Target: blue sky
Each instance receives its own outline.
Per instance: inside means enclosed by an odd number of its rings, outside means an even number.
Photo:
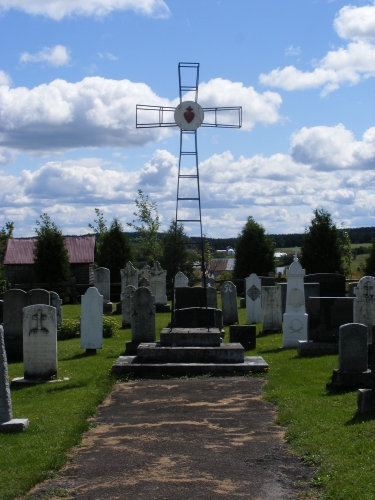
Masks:
[[[66,234],[85,234],[98,206],[109,223],[116,216],[125,224],[132,219],[138,188],[157,204],[165,229],[175,213],[179,144],[178,129],[138,130],[135,126],[135,105],[140,104],[174,106],[178,104],[178,62],[200,62],[199,103],[203,106],[243,106],[243,129],[202,129],[198,131],[203,228],[208,237],[236,237],[250,214],[270,233],[304,232],[316,207],[325,207],[339,226],[355,227],[375,225],[375,2],[368,0],[347,1],[335,0],[125,0],[0,0],[0,204],[0,228],[7,221],[15,222],[15,236],[34,236],[36,220],[45,211]]]

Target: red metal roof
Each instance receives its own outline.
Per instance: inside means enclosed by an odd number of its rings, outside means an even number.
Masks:
[[[230,258],[228,259],[212,259],[210,265],[209,265],[207,270],[212,273],[213,272],[233,271],[235,258]]]
[[[8,240],[6,253],[4,259],[4,265],[30,264],[34,264],[34,254],[33,254],[36,238],[12,238]],[[71,264],[86,263],[94,263],[95,236],[69,236],[65,238],[65,244],[68,250],[69,260]]]

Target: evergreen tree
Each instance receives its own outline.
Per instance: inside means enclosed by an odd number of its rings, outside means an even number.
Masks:
[[[234,279],[246,278],[252,273],[259,275],[268,275],[269,272],[274,270],[274,251],[275,245],[273,240],[265,234],[265,229],[250,216],[238,237],[237,244],[235,251],[235,264],[233,274]]]
[[[179,271],[183,272],[190,280],[194,275],[194,269],[193,265],[196,260],[200,260],[199,254],[188,247],[189,237],[185,234],[183,224],[178,224],[176,229],[176,221],[172,220],[168,230],[163,233],[160,245],[160,254],[159,261],[163,269],[167,271],[167,279],[172,280],[175,274]]]
[[[363,270],[365,275],[370,276],[375,276],[375,238],[373,238],[371,242],[370,252],[368,257],[366,258],[364,268]]]
[[[158,237],[158,231],[161,225],[160,217],[158,212],[156,203],[149,201],[148,196],[145,196],[142,190],[138,190],[139,199],[134,200],[138,210],[132,214],[137,218],[131,222],[126,224],[138,232],[139,236],[137,240],[140,256],[151,265],[159,259],[160,249]]]
[[[132,250],[128,240],[127,236],[121,223],[117,218],[114,218],[109,229],[110,230],[102,231],[98,254],[96,259],[98,266],[108,268],[110,271],[111,282],[120,282],[120,270],[126,266],[127,262],[132,260]]]
[[[38,237],[35,245],[34,254],[34,271],[37,281],[51,285],[68,281],[70,277],[70,266],[68,252],[65,244],[65,240],[61,231],[50,218],[47,213],[43,213],[40,217],[41,221],[36,221],[37,226],[35,230]]]
[[[339,232],[332,220],[331,215],[322,208],[313,210],[314,217],[311,222],[311,226],[305,230],[304,241],[301,250],[301,257],[300,262],[302,267],[306,269],[306,274],[323,273],[336,273],[344,274],[344,270],[342,260],[343,255]]]

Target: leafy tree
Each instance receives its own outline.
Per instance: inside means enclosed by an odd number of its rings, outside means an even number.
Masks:
[[[121,223],[117,218],[114,218],[109,229],[102,232],[99,250],[97,257],[97,264],[101,267],[105,267],[109,269],[112,282],[120,282],[120,270],[124,268],[127,262],[132,260],[132,250],[128,240],[127,236]]]
[[[345,276],[351,277],[352,273],[351,270],[351,266],[354,256],[351,244],[350,236],[348,230],[342,225],[340,231],[341,242],[342,264]]]
[[[194,275],[194,262],[200,259],[199,253],[189,248],[189,238],[184,231],[184,227],[181,223],[177,224],[175,220],[172,220],[169,227],[162,236],[160,244],[160,254],[159,261],[163,269],[167,271],[167,275],[168,279],[173,279],[175,274],[179,271],[182,271],[190,280]]]
[[[126,223],[140,234],[137,240],[139,251],[143,259],[147,261],[151,266],[159,258],[160,252],[160,245],[158,239],[158,232],[161,225],[160,217],[155,202],[150,202],[147,195],[145,196],[142,190],[138,190],[139,199],[134,200],[138,210],[132,214],[137,218],[131,222]]]
[[[364,274],[368,276],[375,276],[375,238],[373,238],[371,242],[370,252],[369,255],[365,260],[365,264],[363,270]]]
[[[332,220],[331,216],[327,211],[322,208],[313,210],[314,217],[311,222],[311,226],[305,230],[304,241],[301,250],[301,257],[300,262],[303,268],[305,268],[307,274],[322,273],[336,273],[344,274],[344,269],[342,260],[343,254],[341,241],[339,232]]]
[[[70,268],[68,252],[65,244],[65,240],[61,231],[50,218],[47,213],[43,213],[40,217],[41,221],[36,221],[37,226],[35,230],[38,237],[34,249],[34,270],[36,278],[39,282],[54,284],[68,281],[70,277]]]
[[[273,240],[265,234],[265,229],[250,216],[249,216],[245,225],[238,237],[235,256],[235,264],[233,274],[234,279],[246,278],[252,273],[259,275],[268,275],[268,272],[274,270],[274,251],[275,245]]]

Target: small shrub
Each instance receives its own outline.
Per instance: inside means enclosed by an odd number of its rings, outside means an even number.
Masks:
[[[107,317],[103,317],[103,336],[104,338],[108,338],[113,337],[114,334],[118,331],[119,327],[115,319],[113,318]]]
[[[62,340],[76,338],[78,334],[79,336],[80,330],[80,321],[76,319],[67,319],[62,321],[60,325],[58,326],[57,335],[58,340]]]

